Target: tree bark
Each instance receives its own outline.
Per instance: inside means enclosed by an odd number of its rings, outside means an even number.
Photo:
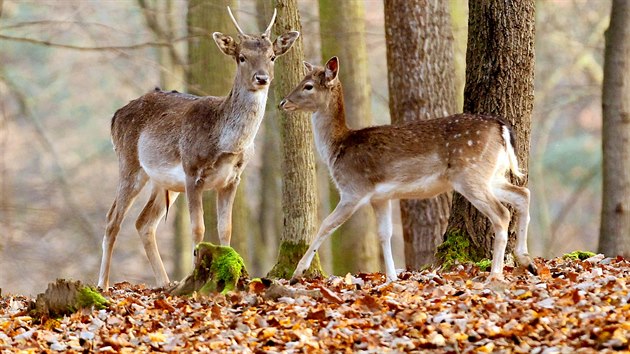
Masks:
[[[512,125],[516,138],[515,150],[521,170],[526,173],[527,169],[530,144],[530,130],[533,105],[534,75],[534,50],[535,0],[511,1],[493,1],[473,1],[469,3],[468,45],[466,59],[466,83],[464,93],[464,112],[496,115],[504,118]],[[491,258],[493,230],[487,218],[479,212],[462,196],[455,193],[446,236],[462,233],[469,238],[472,245],[480,250],[484,258]],[[510,240],[506,254],[511,254],[513,249],[514,229],[514,219],[509,230]],[[520,185],[527,185],[526,176]]]
[[[322,62],[326,61],[333,56],[337,56],[344,67],[340,74],[340,79],[344,84],[344,100],[346,104],[346,118],[349,126],[353,129],[364,128],[373,124],[371,113],[370,82],[368,74],[368,66],[367,49],[365,36],[364,5],[363,1],[351,1],[319,0],[320,31]],[[332,234],[332,257],[333,273],[338,274],[355,273],[360,271],[367,272],[380,271],[379,244],[376,232],[374,216],[368,204],[356,211],[354,215]],[[334,207],[338,203],[339,196],[334,183],[330,182],[330,204]],[[351,258],[347,252],[348,248],[353,250]]]
[[[281,138],[276,105],[275,93],[272,88],[269,93],[265,115],[260,133],[262,140],[262,163],[260,167],[260,202],[258,210],[258,232],[255,244],[255,254],[252,260],[252,274],[263,274],[273,267],[278,250],[278,243],[282,230],[281,180]],[[257,0],[256,5],[258,24],[261,31],[266,28],[273,13],[272,3],[267,0]],[[276,86],[276,80],[271,84]]]
[[[174,204],[175,204],[173,250],[174,255],[173,266],[173,278],[178,280],[184,278],[192,268],[193,258],[192,250],[193,248],[192,233],[190,223],[190,217],[185,196],[180,196]]]
[[[289,278],[315,235],[317,220],[317,207],[315,163],[312,145],[313,137],[308,114],[280,112],[280,121],[283,145],[282,184],[283,230],[280,247],[276,264],[269,273],[270,277]],[[277,60],[275,72],[274,87],[277,103],[282,97],[299,83],[303,75],[303,44],[301,35],[294,44],[291,50]],[[275,37],[290,30],[301,31],[300,17],[297,6],[297,0],[274,0],[274,5],[279,12],[273,30]],[[318,255],[313,261],[306,275],[318,275],[322,273]]]
[[[190,92],[197,95],[206,95],[223,96],[228,94],[233,84],[236,69],[236,65],[233,59],[221,53],[212,39],[212,33],[217,31],[227,34],[237,33],[227,13],[226,6],[230,6],[233,12],[237,16],[235,9],[236,1],[232,0],[190,0],[188,6],[188,16],[189,44],[189,74],[187,80]],[[237,191],[232,211],[232,234],[231,245],[245,260],[249,264],[249,254],[248,239],[250,232],[249,210],[245,199],[246,179],[246,173],[243,173]],[[206,239],[219,244],[216,213],[216,194],[212,192],[203,194],[204,220],[206,228]]]
[[[600,231],[599,251],[609,256],[621,255],[625,257],[630,257],[630,26],[630,3],[625,0],[613,0],[609,27],[605,36],[606,41],[604,65],[604,77],[602,98],[603,114],[602,140],[603,154],[603,178],[602,209]]]
[[[235,9],[236,0],[189,0],[188,7],[188,19],[189,49],[188,53],[189,63],[189,71],[187,79],[190,93],[198,95],[208,95],[223,96],[228,94],[232,86],[236,69],[236,65],[233,59],[223,54],[217,47],[212,38],[212,32],[219,32],[232,35],[236,32],[227,12],[226,6],[230,6],[233,12],[237,16]]]
[[[390,112],[393,124],[442,117],[455,113],[456,100],[454,74],[453,42],[448,1],[430,0],[385,0],[385,18]],[[447,193],[427,200],[400,200],[401,214],[405,244],[405,259],[407,267],[411,269],[418,269],[435,261],[435,252],[442,239],[448,221],[451,198],[451,194]]]

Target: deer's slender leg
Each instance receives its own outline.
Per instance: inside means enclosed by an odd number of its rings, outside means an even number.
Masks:
[[[391,200],[383,200],[381,201],[372,201],[372,205],[375,215],[378,227],[378,234],[383,252],[383,254],[386,270],[387,282],[395,281],[397,279],[391,246],[391,239],[393,231],[391,209]]]
[[[527,242],[528,226],[530,219],[529,211],[530,193],[528,189],[523,187],[517,186],[506,182],[502,184],[498,185],[493,188],[494,193],[500,201],[510,204],[515,208],[518,215],[518,226],[515,253],[518,262],[523,266],[528,268],[532,273],[537,274],[536,269],[528,253]]]
[[[102,245],[102,256],[98,286],[105,289],[109,286],[109,278],[111,261],[114,245],[122,222],[129,208],[137,196],[148,180],[148,176],[141,169],[137,169],[134,173],[130,173],[121,168],[119,184],[116,197],[107,215],[107,223]]]
[[[203,183],[198,183],[195,177],[186,175],[186,196],[188,201],[188,205],[191,223],[191,227],[193,235],[193,242],[195,246],[202,241],[205,233],[205,227],[203,217],[203,205],[202,201]]]
[[[493,244],[492,266],[489,279],[495,279],[502,280],[503,276],[502,272],[504,263],[505,251],[507,244],[507,233],[510,217],[508,209],[493,195],[491,191],[479,186],[484,186],[483,180],[479,183],[471,184],[476,186],[460,188],[456,187],[455,190],[464,196],[474,206],[483,214],[488,217],[493,225],[495,236]]]
[[[324,240],[351,216],[361,204],[355,199],[349,200],[345,200],[342,194],[341,200],[334,210],[329,216],[325,218],[314,240],[304,255],[299,262],[293,275],[291,281],[294,282],[308,269],[316,252],[319,248]]]
[[[166,193],[169,194],[168,202],[170,206],[175,200],[179,193],[168,191],[152,183],[152,190],[148,201],[138,218],[136,222],[136,228],[142,241],[146,253],[154,273],[158,286],[164,286],[170,282],[159,253],[156,241],[156,229],[159,222],[165,214],[167,205]]]
[[[234,183],[230,184],[224,188],[217,189],[216,198],[217,196],[217,224],[218,234],[221,245],[228,246],[230,245],[232,230],[232,213],[233,205],[238,185],[238,181]]]

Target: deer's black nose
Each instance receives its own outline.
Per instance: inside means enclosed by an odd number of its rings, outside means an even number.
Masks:
[[[255,78],[257,84],[261,85],[265,85],[269,83],[269,76],[267,75],[260,75],[256,74],[254,78]]]

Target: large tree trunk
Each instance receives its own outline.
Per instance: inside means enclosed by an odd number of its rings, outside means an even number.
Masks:
[[[308,113],[298,113],[280,112],[280,117],[283,146],[283,159],[282,172],[283,176],[282,193],[282,199],[284,226],[276,264],[268,275],[273,277],[289,278],[314,237],[317,223],[317,204],[315,163],[312,145],[313,136]],[[275,89],[276,100],[279,100],[299,83],[303,75],[303,44],[301,35],[288,53],[277,60],[275,76]],[[301,31],[300,19],[296,0],[274,0],[274,5],[278,10],[278,16],[272,32],[276,36],[291,30]],[[321,274],[321,267],[317,255],[306,274],[313,275]]]
[[[447,1],[427,0],[385,0],[385,18],[390,112],[393,123],[398,123],[442,117],[455,113],[456,98],[455,93],[453,53],[453,38]],[[436,249],[441,242],[448,221],[451,195],[447,193],[427,200],[402,200],[400,204],[405,244],[405,260],[408,268],[415,269],[434,262]]]
[[[346,104],[346,118],[350,127],[354,129],[366,127],[373,124],[371,113],[370,84],[368,73],[367,49],[365,36],[364,5],[362,1],[351,1],[319,0],[320,30],[322,62],[326,62],[331,56],[338,56],[344,68],[340,74],[340,78],[344,85],[344,100]],[[379,245],[375,227],[374,216],[369,205],[361,208],[332,235],[332,262],[334,274],[345,274],[349,272],[372,272],[380,270]],[[330,202],[333,207],[337,204],[339,197],[334,183],[330,182]],[[352,256],[348,256],[347,249],[353,249]]]
[[[226,6],[230,6],[235,13],[235,0],[190,0],[188,7],[189,50],[189,70],[187,79],[190,92],[197,95],[205,95],[222,96],[228,94],[233,84],[236,67],[235,62],[219,50],[213,40],[211,34],[216,31],[228,34],[236,32],[227,12]],[[232,233],[231,246],[244,258],[246,263],[249,264],[249,253],[248,240],[250,227],[248,206],[245,199],[246,177],[244,172],[235,197],[232,214]],[[204,221],[206,228],[206,239],[219,244],[216,214],[216,193],[204,193]]]
[[[602,103],[603,103],[603,126],[602,130],[603,160],[603,180],[602,209],[600,231],[599,252],[610,256],[621,255],[630,258],[630,3],[626,0],[614,0],[611,12],[610,25],[606,33],[606,41]]]
[[[531,116],[533,107],[534,73],[534,46],[535,0],[511,1],[470,1],[469,6],[468,45],[466,59],[466,82],[464,96],[464,112],[495,115],[503,117],[512,124],[516,139],[515,148],[521,170],[526,173],[529,153]],[[463,234],[470,239],[471,244],[483,258],[491,258],[493,231],[489,220],[459,194],[455,193],[446,238],[452,235]],[[513,247],[514,229],[512,221],[509,232],[510,238],[506,254],[511,254]],[[526,185],[526,178],[520,185]]]

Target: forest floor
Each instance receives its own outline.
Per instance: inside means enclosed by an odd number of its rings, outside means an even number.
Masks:
[[[506,284],[490,286],[484,283],[486,274],[474,266],[461,266],[453,272],[402,272],[399,281],[383,286],[383,274],[362,274],[316,280],[306,280],[294,286],[284,283],[291,295],[270,297],[260,283],[252,283],[248,291],[213,296],[171,297],[156,289],[119,282],[105,294],[110,306],[103,310],[84,310],[62,318],[41,321],[30,316],[28,308],[33,299],[18,295],[3,294],[0,301],[0,352],[46,352],[65,351],[88,352],[171,352],[175,351],[222,352],[423,352],[448,353],[487,352],[552,353],[584,353],[629,350],[630,332],[630,260],[595,256],[587,260],[537,259],[538,277],[518,269],[506,267]]]

